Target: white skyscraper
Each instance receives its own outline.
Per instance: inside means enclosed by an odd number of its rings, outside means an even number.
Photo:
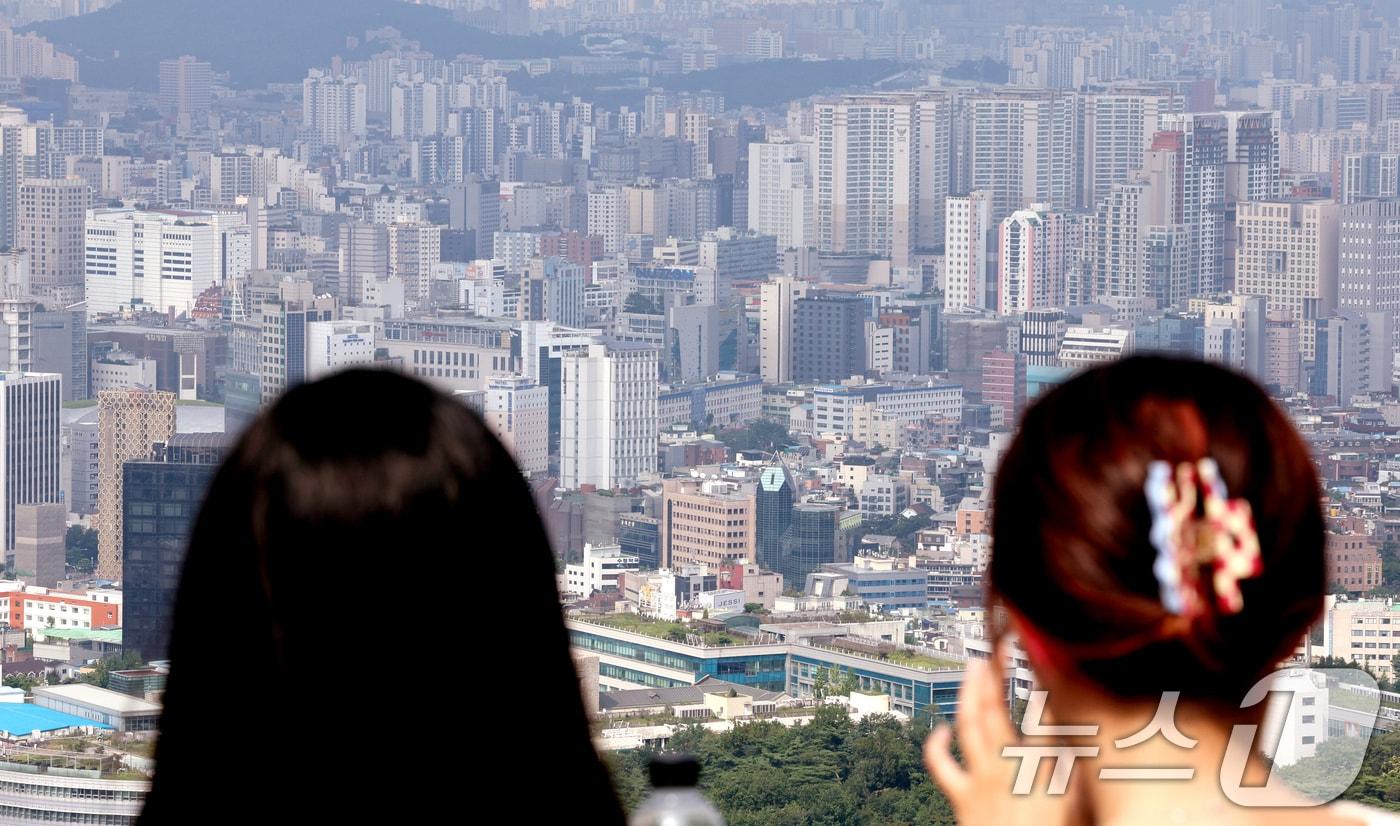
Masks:
[[[11,373],[0,374],[0,388],[5,403],[0,406],[0,432],[3,436],[4,448],[0,453],[0,538],[7,553],[14,549],[15,505],[59,502],[60,492],[60,466],[62,382],[61,375],[54,373]]]
[[[138,305],[161,312],[189,313],[197,297],[209,287],[225,285],[247,273],[251,259],[250,237],[244,214],[180,211],[147,211],[125,208],[90,210],[85,229],[85,287],[89,316],[118,312]]]
[[[778,249],[803,248],[815,244],[812,176],[813,162],[810,142],[754,142],[749,145],[748,188],[748,227],[760,233],[776,236]]]
[[[1017,210],[1000,223],[999,238],[997,312],[1004,315],[1022,314],[1029,310],[1064,306],[1065,296],[1064,288],[1070,254],[1068,232],[1070,219],[1063,213],[1050,210],[1044,205],[1036,205],[1029,209]]]
[[[947,97],[936,93],[895,93],[880,95],[849,96],[815,105],[816,150],[815,181],[816,240],[821,251],[889,258],[895,266],[908,266],[915,250],[935,246],[943,239],[943,204],[948,192],[951,109]]]
[[[969,308],[987,308],[987,242],[991,227],[991,199],[986,192],[974,192],[961,196],[951,196],[946,199],[946,215],[944,279],[945,306],[950,312]]]
[[[608,490],[631,485],[656,471],[658,438],[658,390],[659,352],[649,345],[625,342],[588,345],[587,350],[562,355],[560,469],[560,486],[571,490],[587,484]]]
[[[796,299],[805,296],[808,283],[787,277],[776,277],[760,286],[760,372],[764,382],[770,384],[783,384],[792,380],[793,319]]]

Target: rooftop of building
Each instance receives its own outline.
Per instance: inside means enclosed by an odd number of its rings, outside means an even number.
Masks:
[[[84,683],[73,683],[53,686],[36,686],[33,690],[34,697],[49,697],[73,703],[94,707],[121,714],[135,715],[146,714],[158,714],[161,709],[160,704]]]
[[[74,715],[26,703],[0,703],[0,734],[12,736],[22,736],[37,732],[47,732],[76,727],[89,727],[110,730],[111,726]]]
[[[41,632],[45,640],[52,639],[74,641],[92,640],[105,643],[122,644],[122,632],[121,628],[111,629],[55,628],[46,628]]]
[[[664,705],[672,706],[703,703],[705,695],[734,693],[762,701],[775,701],[784,695],[778,692],[767,691],[714,678],[706,678],[691,686],[672,688],[645,688],[602,692],[599,696],[599,710],[606,713],[615,713]]]

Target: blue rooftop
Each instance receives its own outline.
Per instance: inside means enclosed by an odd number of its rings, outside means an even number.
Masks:
[[[111,726],[74,715],[26,703],[0,703],[0,730],[14,735],[23,736],[37,730],[44,732],[84,726],[111,730]]]

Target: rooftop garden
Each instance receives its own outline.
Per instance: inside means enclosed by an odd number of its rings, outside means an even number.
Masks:
[[[683,623],[658,619],[634,614],[614,614],[600,617],[589,617],[585,621],[673,642],[686,643],[692,635],[699,637],[705,647],[718,647],[743,644],[742,639],[724,632],[711,632],[699,633]]]

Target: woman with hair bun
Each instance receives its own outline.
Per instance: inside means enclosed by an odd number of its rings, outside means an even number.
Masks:
[[[1324,522],[1315,467],[1301,438],[1261,388],[1239,374],[1201,362],[1137,356],[1087,371],[1051,391],[1029,409],[995,476],[992,519],[993,551],[987,574],[994,637],[1016,634],[1043,694],[1030,704],[1025,715],[1052,735],[1012,727],[1002,681],[988,661],[970,664],[956,721],[962,765],[950,753],[951,730],[940,727],[925,744],[926,765],[948,795],[961,823],[1246,824],[1400,824],[1400,818],[1352,804],[1315,805],[1269,779],[1270,767],[1248,748],[1265,712],[1261,683],[1287,658],[1322,611],[1325,592]]]

